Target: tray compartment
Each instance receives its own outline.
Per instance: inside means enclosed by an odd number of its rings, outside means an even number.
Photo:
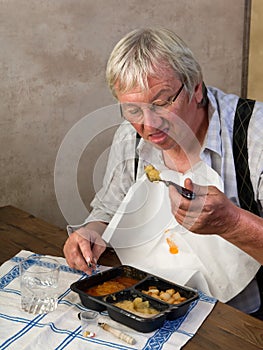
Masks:
[[[134,287],[137,291],[142,292],[143,290],[147,290],[151,287],[156,287],[160,291],[165,291],[169,289],[173,289],[177,292],[179,292],[181,296],[186,298],[186,300],[178,304],[171,304],[165,302],[165,304],[169,305],[170,311],[167,315],[167,319],[173,320],[184,315],[187,311],[192,301],[198,299],[198,293],[194,290],[188,287],[181,286],[163,279],[156,276],[151,275],[146,279],[139,283]],[[159,299],[153,297],[147,294],[142,294],[147,295],[152,299],[159,300]]]
[[[78,281],[72,284],[70,287],[73,291],[79,294],[82,304],[88,308],[98,311],[102,311],[106,309],[104,305],[97,302],[103,298],[103,296],[90,296],[86,291],[90,288],[94,286],[99,285],[105,282],[113,279],[120,276],[124,276],[138,280],[138,283],[144,280],[148,275],[146,272],[142,271],[131,266],[125,265],[115,267],[97,274]]]
[[[147,295],[138,292],[131,288],[130,290],[126,290],[109,295],[103,298],[103,302],[105,302],[109,316],[114,320],[134,329],[140,332],[145,332],[143,333],[151,332],[156,329],[161,327],[166,319],[166,314],[169,309],[168,305],[157,300],[152,298],[148,298]],[[142,301],[149,301],[149,306],[154,308],[160,313],[156,314],[150,315],[149,314],[143,315],[139,315],[131,311],[127,310],[115,305],[116,303],[121,301],[128,300],[133,301],[136,297],[142,298]]]

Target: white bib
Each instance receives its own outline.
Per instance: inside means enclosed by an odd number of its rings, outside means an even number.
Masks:
[[[203,235],[192,233],[177,223],[171,212],[171,207],[167,187],[162,183],[151,183],[144,174],[130,189],[104,233],[102,237],[105,241],[110,243],[115,250],[122,264],[130,265],[182,285],[186,285],[201,290],[207,294],[215,297],[223,302],[227,302],[243,290],[254,277],[260,265],[257,261],[238,248],[217,235]],[[201,185],[214,185],[223,192],[222,180],[216,172],[203,162],[199,162],[192,171],[184,175],[171,170],[166,170],[161,173],[161,179],[172,180],[183,186],[185,177],[190,177],[194,183]]]

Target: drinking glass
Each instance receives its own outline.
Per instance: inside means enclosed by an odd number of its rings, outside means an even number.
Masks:
[[[36,255],[32,255],[21,261],[20,266],[21,306],[24,311],[34,314],[41,314],[53,311],[57,308],[58,298],[58,284],[60,265],[58,261],[52,258]]]

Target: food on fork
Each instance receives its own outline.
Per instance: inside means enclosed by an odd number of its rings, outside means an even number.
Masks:
[[[155,166],[151,165],[147,165],[144,169],[145,172],[148,178],[151,182],[158,181],[161,179],[160,176],[160,171],[153,167]]]
[[[160,175],[160,171],[156,169],[151,165],[149,165],[144,168],[147,177],[150,182],[162,182],[168,187],[171,185],[175,187],[180,194],[184,197],[190,200],[195,199],[196,195],[195,193],[190,190],[179,185],[172,181],[169,181],[161,179]]]

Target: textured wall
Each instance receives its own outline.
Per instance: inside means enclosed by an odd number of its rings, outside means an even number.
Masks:
[[[216,2],[209,0],[165,0],[159,1],[121,0],[0,0],[0,38],[1,42],[0,59],[0,92],[1,98],[0,121],[1,172],[0,193],[0,205],[12,204],[58,225],[65,226],[65,221],[58,207],[54,190],[54,169],[57,152],[64,137],[77,121],[87,114],[114,102],[106,86],[104,79],[104,70],[107,58],[113,46],[124,34],[138,26],[151,25],[162,25],[174,30],[186,40],[204,68],[205,81],[209,84],[215,85],[229,92],[240,93],[241,83],[243,20],[244,0],[221,0]],[[78,177],[82,196],[87,204],[93,194],[92,169],[102,150],[109,144],[113,130],[108,129],[89,145],[89,151],[80,167],[81,171]],[[77,212],[72,204],[72,221],[76,223],[82,218],[83,213]],[[65,184],[66,201],[71,204],[71,194]]]
[[[248,97],[262,101],[263,101],[263,68],[262,70],[263,54],[263,0],[252,0],[251,17],[250,40],[249,58],[248,81]]]

